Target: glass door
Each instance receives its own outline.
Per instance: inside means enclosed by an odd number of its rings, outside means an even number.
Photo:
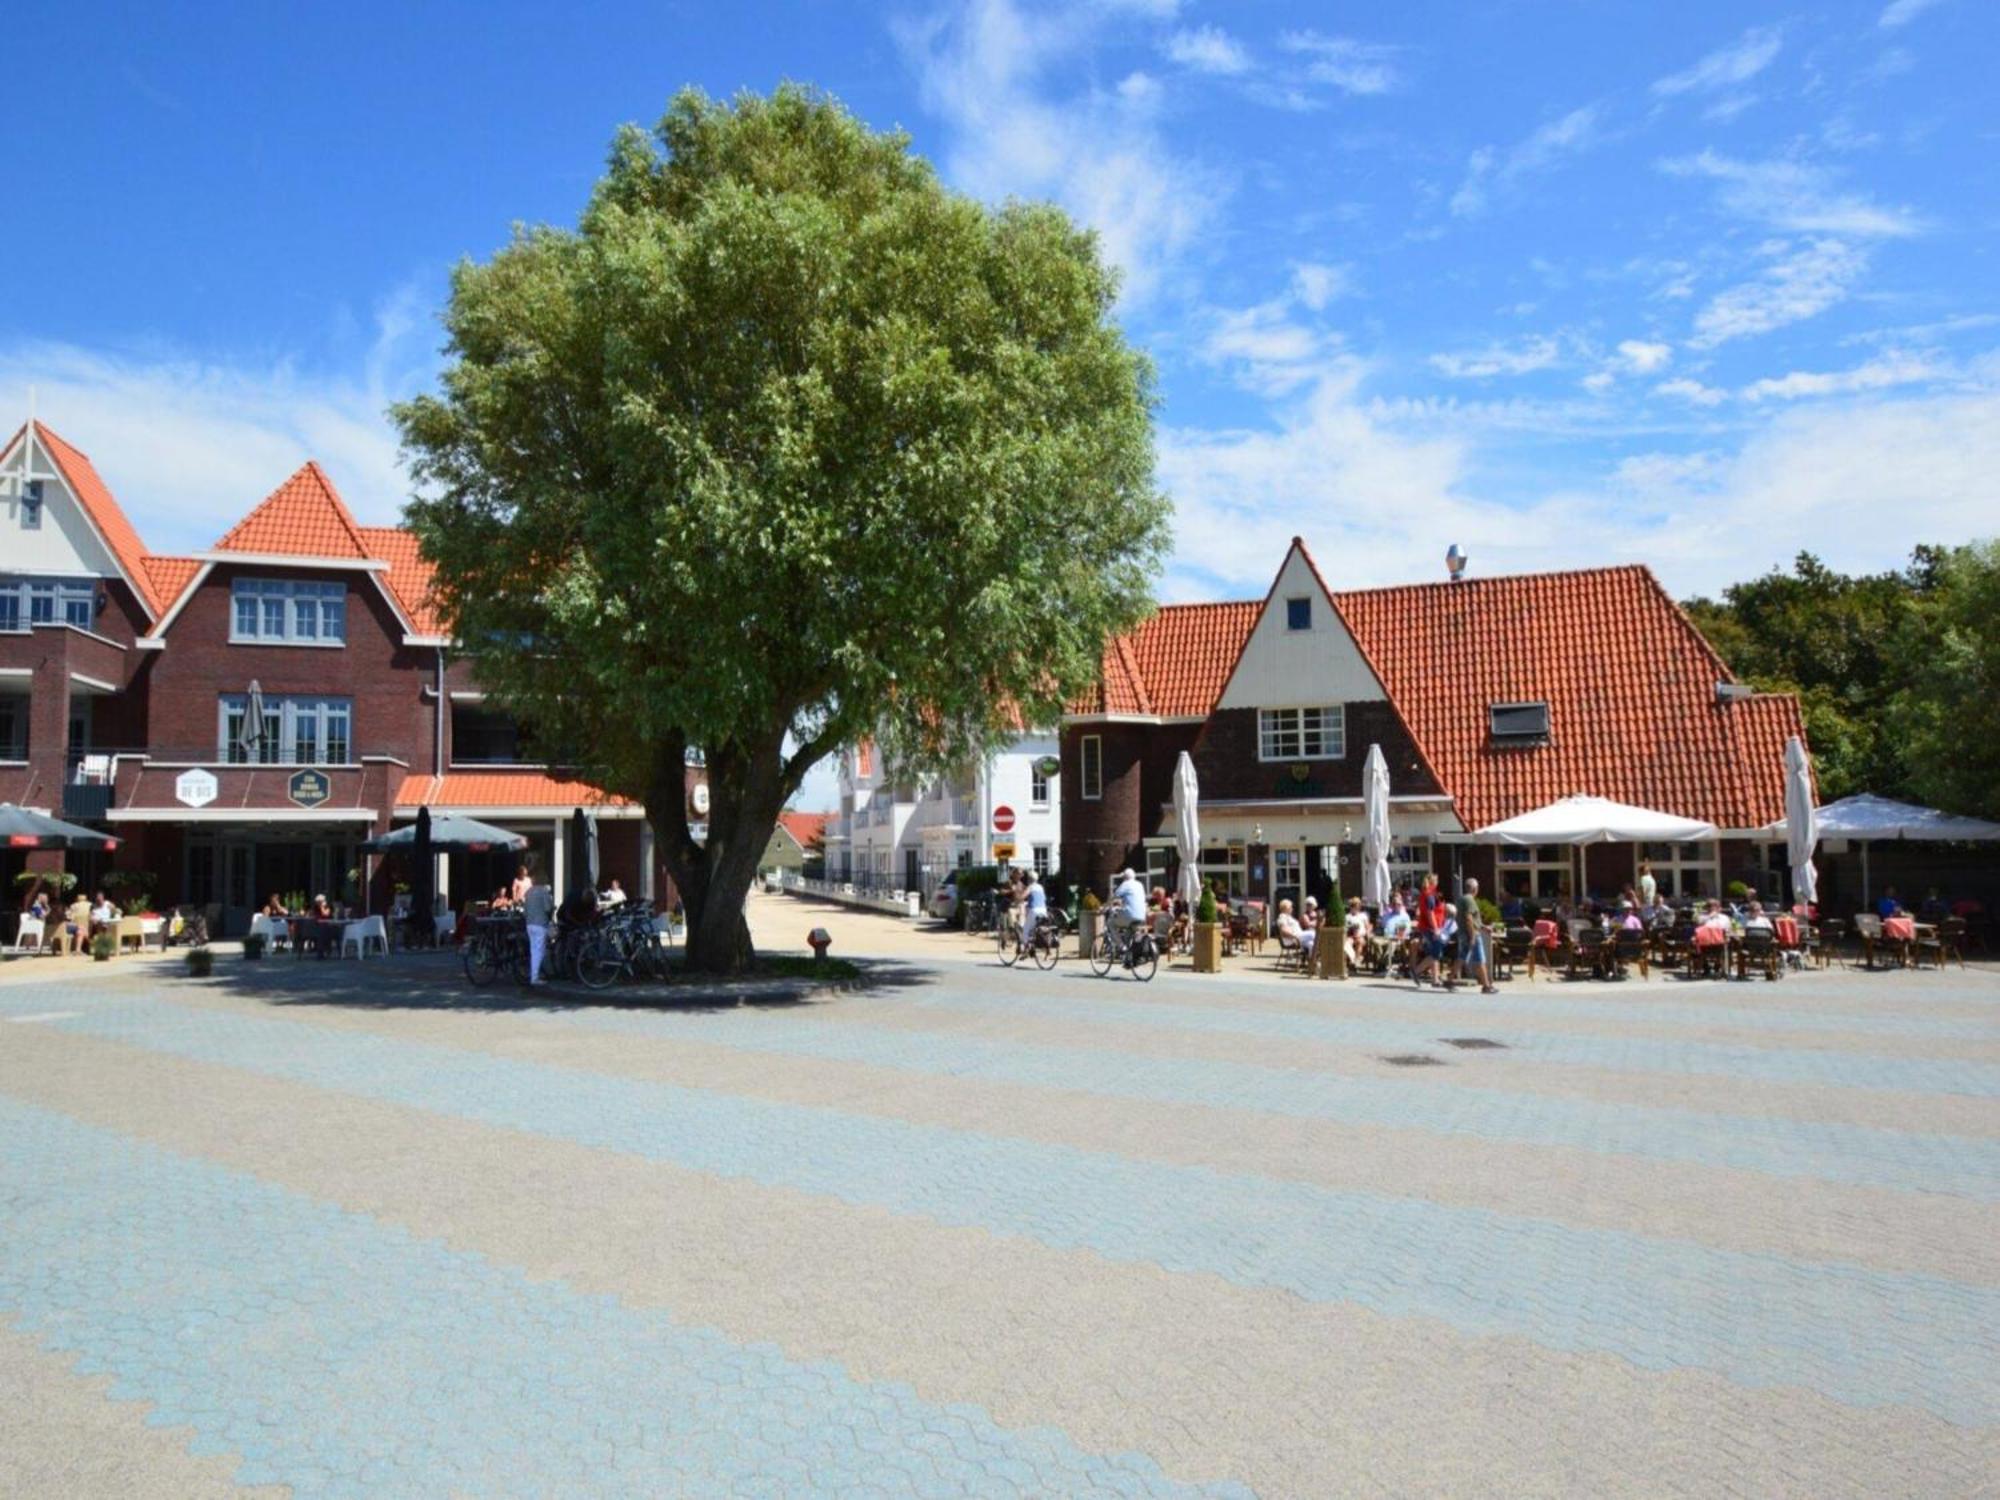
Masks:
[[[1271,852],[1271,885],[1270,898],[1274,918],[1280,901],[1290,900],[1294,914],[1302,911],[1305,892],[1304,879],[1304,851],[1302,846],[1275,846]]]

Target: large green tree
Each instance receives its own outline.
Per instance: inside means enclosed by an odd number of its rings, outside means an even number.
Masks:
[[[899,768],[942,766],[979,754],[1022,721],[1048,723],[1094,675],[1103,638],[1143,618],[1164,547],[1166,505],[1153,480],[1151,368],[1112,320],[1116,283],[1091,237],[1049,205],[989,207],[945,189],[901,134],[873,133],[826,96],[789,86],[766,98],[679,94],[653,134],[624,128],[578,228],[521,227],[504,250],[453,273],[442,390],[394,409],[419,494],[408,509],[456,637],[477,655],[480,679],[546,747],[616,791],[642,799],[689,911],[689,963],[723,973],[752,959],[742,903],[778,812],[811,767],[838,747],[877,730]],[[711,794],[705,844],[691,839],[682,792],[684,756],[705,753]]]
[[[1891,704],[1891,721],[1903,753],[1910,787],[1925,802],[1959,812],[2000,820],[2000,541],[1988,540],[1928,555],[1930,584],[1905,637],[1902,661],[1905,683]]]

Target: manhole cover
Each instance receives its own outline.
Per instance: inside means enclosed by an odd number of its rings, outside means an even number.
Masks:
[[[1470,1050],[1493,1049],[1505,1049],[1508,1045],[1491,1039],[1480,1037],[1439,1038],[1442,1043],[1461,1049]]]
[[[1402,1067],[1433,1066],[1442,1065],[1442,1059],[1422,1054],[1402,1054],[1382,1057],[1380,1060],[1390,1065]]]

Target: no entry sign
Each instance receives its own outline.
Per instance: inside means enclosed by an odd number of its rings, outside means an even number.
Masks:
[[[1015,813],[1011,807],[1003,804],[995,807],[992,814],[992,826],[995,832],[1002,833],[1010,832],[1015,827]]]

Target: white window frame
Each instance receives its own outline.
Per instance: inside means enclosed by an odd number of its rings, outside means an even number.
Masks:
[[[0,624],[0,632],[24,632],[38,625],[68,625],[85,630],[92,628],[95,618],[95,602],[100,580],[88,577],[30,577],[0,575],[0,596],[11,608],[12,622]]]
[[[1495,900],[1504,901],[1512,897],[1539,902],[1556,900],[1563,889],[1573,887],[1576,855],[1573,846],[1561,844],[1500,846],[1496,854]],[[1515,890],[1507,877],[1526,873],[1526,891]],[[1553,880],[1545,881],[1543,875],[1554,876]]]
[[[1045,773],[1038,762],[1031,766],[1030,793],[1030,805],[1037,809],[1046,809],[1050,805],[1051,797],[1050,792],[1052,779]]]
[[[1036,843],[1031,845],[1031,864],[1037,878],[1046,878],[1053,870],[1052,845],[1048,843]]]
[[[264,700],[265,732],[256,761],[249,760],[240,741],[241,726],[247,707],[247,694],[231,694],[218,697],[218,763],[230,765],[337,766],[354,764],[354,731],[352,698],[309,695],[267,695]],[[312,757],[299,757],[301,726],[310,725]],[[326,752],[337,745],[343,753],[338,758]]]
[[[337,581],[241,577],[232,581],[229,641],[233,644],[290,646],[339,650],[346,645],[347,584]]]
[[[1209,844],[1203,846],[1198,867],[1201,882],[1206,886],[1214,876],[1221,876],[1222,893],[1227,896],[1248,896],[1248,851],[1245,843],[1231,842],[1225,845]]]
[[[1103,779],[1102,735],[1083,735],[1079,741],[1079,795],[1085,800],[1101,800]]]
[[[1416,887],[1423,875],[1432,871],[1432,844],[1428,838],[1399,839],[1392,836],[1387,855],[1391,890],[1401,889],[1406,886]]]
[[[1260,762],[1271,763],[1345,759],[1344,704],[1260,708],[1258,722],[1258,757]]]
[[[1722,895],[1719,840],[1708,840],[1689,843],[1662,844],[1644,843],[1634,847],[1633,881],[1636,887],[1639,863],[1650,863],[1659,894],[1685,900],[1699,892],[1702,896],[1719,899]]]

